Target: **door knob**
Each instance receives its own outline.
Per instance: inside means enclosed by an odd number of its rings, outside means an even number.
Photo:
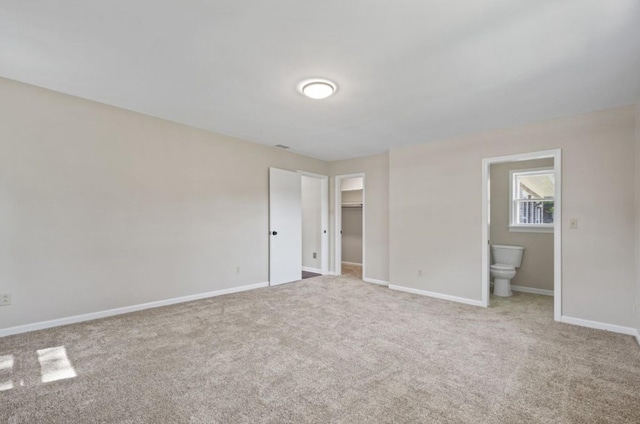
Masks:
[[[278,234],[277,231],[272,231],[272,235],[274,235],[274,236]]]

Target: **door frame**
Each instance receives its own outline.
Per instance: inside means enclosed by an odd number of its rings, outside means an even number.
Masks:
[[[490,303],[490,216],[490,167],[494,164],[548,158],[554,158],[554,233],[554,321],[561,321],[562,313],[562,252],[561,248],[562,226],[562,195],[561,149],[549,150],[487,158],[482,159],[482,305],[487,308]]]
[[[341,276],[342,250],[341,242],[342,240],[341,228],[342,224],[342,195],[341,184],[343,179],[355,178],[362,177],[363,183],[362,231],[362,275],[363,281],[366,277],[366,227],[366,177],[364,172],[360,173],[335,175],[334,190],[334,273]]]
[[[329,275],[329,199],[328,186],[329,176],[299,170],[297,171],[301,176],[305,176],[319,179],[321,183],[321,246],[320,250],[321,258],[321,275]]]

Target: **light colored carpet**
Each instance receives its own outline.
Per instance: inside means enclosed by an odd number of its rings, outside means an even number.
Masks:
[[[251,291],[0,339],[0,388],[0,422],[17,423],[429,423],[640,423],[640,349],[632,337],[556,323],[552,319],[552,298],[518,293],[511,299],[496,299],[490,310],[394,291],[347,277],[319,277],[281,286]]]

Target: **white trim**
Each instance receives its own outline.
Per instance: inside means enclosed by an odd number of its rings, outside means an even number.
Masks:
[[[640,345],[640,330],[636,330],[636,335],[635,335],[637,343]]]
[[[0,337],[23,333],[71,324],[103,318],[118,315],[154,308],[192,301],[229,294],[262,288],[269,286],[269,282],[264,282],[253,284],[186,296],[128,306],[96,312],[62,318],[0,329]]]
[[[560,321],[564,323],[595,329],[604,330],[616,333],[634,336],[638,338],[638,331],[633,328],[610,324],[594,321],[582,319],[566,316],[561,316]]]
[[[490,237],[489,209],[490,205],[489,191],[490,175],[490,168],[491,164],[548,158],[554,159],[554,216],[554,320],[560,321],[562,316],[562,199],[561,192],[562,182],[561,177],[562,153],[561,149],[548,150],[482,159],[482,260],[482,305],[488,308],[490,301],[490,253],[489,249]]]
[[[366,274],[366,264],[365,260],[366,256],[366,186],[367,182],[366,181],[366,177],[364,173],[362,173],[363,188],[362,191],[362,276],[364,277]]]
[[[341,264],[345,265],[362,266],[362,264],[361,263],[357,263],[353,262],[342,261]]]
[[[310,267],[302,266],[302,271],[310,272],[319,274],[323,274],[321,269]]]
[[[514,291],[527,293],[543,295],[550,296],[554,296],[554,292],[553,290],[549,290],[536,288],[527,287],[523,286],[511,285],[511,289]]]
[[[342,272],[341,266],[342,252],[342,248],[341,244],[342,238],[341,232],[342,220],[341,207],[342,201],[341,180],[341,176],[336,176],[334,180],[334,266],[333,273],[339,276]]]
[[[369,278],[364,277],[363,280],[365,282],[379,285],[384,286],[388,286],[391,284],[387,281]]]
[[[322,230],[321,239],[321,273],[324,275],[328,274],[329,270],[329,258],[330,254],[329,243],[330,230],[329,225],[329,176],[323,176],[321,180],[321,226]]]
[[[555,202],[554,203],[554,320],[559,320],[562,315],[562,149],[556,149],[554,157],[554,186],[555,190],[554,195]]]
[[[411,293],[435,298],[445,300],[476,306],[484,306],[483,302],[481,301],[465,298],[458,297],[449,295],[426,291],[418,289],[411,288],[389,284],[389,289]]]
[[[532,225],[528,226],[522,225],[509,225],[508,228],[509,232],[514,232],[537,233],[554,233],[554,225],[544,225],[546,226],[538,225]]]
[[[489,159],[482,159],[482,208],[481,212],[482,218],[482,225],[481,229],[482,243],[481,253],[482,259],[481,269],[482,277],[482,286],[481,299],[484,307],[488,307],[490,300],[490,257],[489,253],[490,237],[490,197],[489,199],[490,169],[491,163]]]
[[[337,275],[341,275],[342,271],[341,267],[342,261],[342,248],[341,244],[342,236],[340,232],[342,225],[342,196],[341,183],[343,179],[362,177],[363,181],[362,196],[362,257],[362,275],[365,275],[366,265],[365,255],[366,237],[366,176],[364,172],[362,173],[335,175],[334,188],[334,268],[333,272]]]
[[[302,175],[309,177],[317,178],[321,180],[321,246],[320,251],[321,269],[317,272],[323,275],[329,275],[329,195],[328,191],[329,177],[325,175],[317,174],[305,171],[298,170],[297,172]]]

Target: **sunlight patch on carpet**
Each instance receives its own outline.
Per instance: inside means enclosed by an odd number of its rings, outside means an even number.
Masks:
[[[38,356],[38,360],[41,366],[41,370],[42,382],[44,383],[66,379],[73,378],[77,376],[76,372],[69,359],[66,350],[64,346],[50,348],[37,350]]]
[[[5,373],[10,374],[13,368],[14,364],[14,359],[13,355],[2,355],[0,358],[0,376]],[[12,380],[6,380],[0,379],[0,391],[5,391],[14,388]]]

